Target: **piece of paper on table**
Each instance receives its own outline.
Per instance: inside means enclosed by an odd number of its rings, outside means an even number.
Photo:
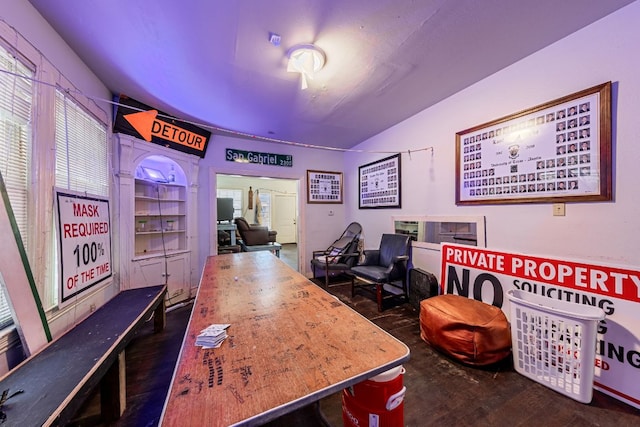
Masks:
[[[228,336],[226,330],[231,324],[213,324],[202,330],[200,334],[196,338],[195,345],[201,346],[204,348],[218,348],[227,337]]]

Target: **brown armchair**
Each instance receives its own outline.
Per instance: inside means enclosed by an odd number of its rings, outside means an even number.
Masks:
[[[271,243],[276,241],[277,230],[269,230],[267,226],[253,225],[249,224],[243,217],[238,217],[233,220],[237,226],[237,230],[245,246],[262,245]]]

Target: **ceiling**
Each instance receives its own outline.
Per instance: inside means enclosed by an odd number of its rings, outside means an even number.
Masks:
[[[63,4],[49,0],[29,1],[114,94],[123,94],[185,120],[191,120],[216,130],[228,130],[231,134],[328,147],[349,148],[532,53],[632,2],[628,0],[587,1],[583,0],[257,0],[113,0],[105,1],[65,0]],[[286,72],[287,50],[299,43],[314,43],[326,53],[326,64],[306,90],[300,90],[300,75]],[[282,36],[279,47],[269,42],[270,32]]]

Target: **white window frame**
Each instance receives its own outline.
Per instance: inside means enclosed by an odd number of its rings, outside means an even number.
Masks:
[[[266,226],[271,230],[271,214],[272,210],[271,205],[271,198],[272,192],[269,190],[255,190],[258,191],[258,196],[260,200],[261,205],[262,219],[261,225]]]
[[[57,283],[54,277],[57,273],[58,267],[55,261],[59,248],[54,235],[54,195],[56,159],[55,154],[56,147],[55,140],[56,120],[55,116],[56,88],[61,88],[67,96],[72,98],[84,111],[106,127],[106,159],[109,183],[108,198],[113,201],[112,147],[112,137],[108,112],[109,106],[99,106],[96,101],[84,95],[36,48],[18,32],[4,21],[0,20],[0,45],[13,55],[21,59],[33,72],[34,97],[32,101],[30,147],[31,157],[28,182],[28,216],[27,225],[28,235],[22,237],[36,288],[49,322],[57,322],[59,318],[62,325],[67,323],[66,313],[72,311],[76,305],[83,304],[83,297],[63,310],[56,305]],[[105,282],[104,287],[111,286],[112,280]]]
[[[32,147],[32,125],[34,94],[33,80],[35,73],[33,65],[2,45],[0,45],[0,58],[3,71],[0,76],[0,166],[6,190],[25,251],[28,251],[29,233],[29,187]],[[14,322],[12,317],[10,304],[6,299],[5,292],[0,292],[0,329],[11,327]]]
[[[96,118],[74,99],[61,90],[56,88],[55,103],[55,150],[56,154],[55,171],[55,187],[91,195],[108,197],[110,192],[110,174],[108,134],[107,126]],[[50,279],[44,293],[45,304],[51,307],[57,306],[59,302],[60,286],[59,272],[57,268],[51,271]],[[51,219],[52,229],[52,256],[51,265],[59,266],[59,249],[56,223],[54,215]]]
[[[232,198],[233,200],[234,213],[233,216],[234,218],[243,216],[242,212],[243,200],[243,190],[239,189],[225,188],[220,188],[216,190],[216,197],[221,198]]]

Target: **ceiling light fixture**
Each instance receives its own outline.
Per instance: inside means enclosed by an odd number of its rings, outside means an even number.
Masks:
[[[322,69],[325,63],[325,55],[323,51],[317,47],[311,44],[300,44],[292,47],[288,53],[288,61],[287,72],[297,72],[301,74],[301,89],[303,90],[308,88],[308,84],[307,80],[313,80],[315,74]]]

